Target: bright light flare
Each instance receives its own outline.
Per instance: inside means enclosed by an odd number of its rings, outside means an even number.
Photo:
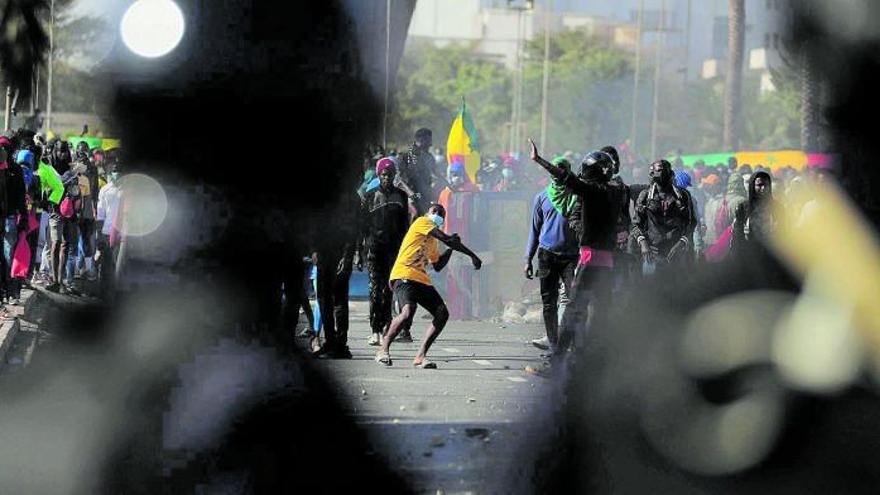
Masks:
[[[158,181],[146,175],[137,173],[123,176],[120,180],[120,186],[123,192],[125,207],[124,230],[127,236],[143,236],[148,235],[157,230],[167,216],[168,204],[166,193]]]
[[[125,13],[121,23],[121,35],[126,46],[134,53],[146,58],[156,58],[166,55],[176,48],[183,36],[185,28],[185,23],[182,11],[173,0],[137,0]]]

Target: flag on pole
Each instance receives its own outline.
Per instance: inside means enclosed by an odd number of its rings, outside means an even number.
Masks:
[[[478,137],[475,127],[470,115],[467,111],[466,105],[464,99],[462,99],[462,107],[460,112],[454,121],[450,130],[447,142],[447,162],[450,166],[454,163],[458,163],[462,164],[468,177],[472,183],[476,184],[476,175],[480,165],[480,161]]]

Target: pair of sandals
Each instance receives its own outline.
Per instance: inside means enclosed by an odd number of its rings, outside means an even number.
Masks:
[[[392,366],[393,363],[390,354],[386,353],[378,352],[375,358],[375,361],[386,366]],[[425,359],[418,363],[413,363],[413,367],[420,369],[437,369],[437,364],[429,360]]]

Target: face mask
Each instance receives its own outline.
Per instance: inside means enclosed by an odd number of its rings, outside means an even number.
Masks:
[[[427,217],[433,221],[437,227],[438,228],[442,228],[444,223],[444,219],[438,215],[434,214],[428,214]]]
[[[650,176],[651,180],[659,185],[665,185],[668,181],[669,175],[664,171],[657,172],[651,171]]]
[[[118,179],[118,172],[111,172],[107,174],[110,181],[115,183]]]

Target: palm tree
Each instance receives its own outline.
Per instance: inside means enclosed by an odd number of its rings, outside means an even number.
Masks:
[[[7,92],[14,88],[22,96],[28,96],[32,85],[34,69],[45,62],[48,45],[48,37],[41,21],[49,6],[49,0],[0,0],[0,69]]]
[[[724,121],[723,144],[726,151],[734,151],[738,148],[741,125],[741,98],[744,48],[745,20],[745,0],[728,0],[728,68],[726,76],[724,108]]]

